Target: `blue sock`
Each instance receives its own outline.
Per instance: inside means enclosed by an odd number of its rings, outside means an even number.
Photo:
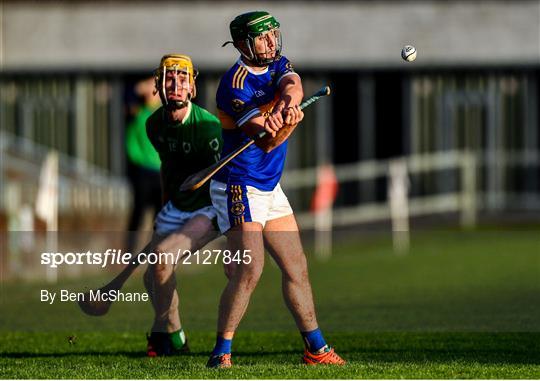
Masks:
[[[212,355],[229,354],[231,353],[232,339],[224,339],[223,337],[219,336],[218,335],[216,342]]]
[[[323,337],[321,330],[318,328],[308,332],[301,332],[303,338],[307,348],[311,353],[315,353],[326,345],[326,343]]]

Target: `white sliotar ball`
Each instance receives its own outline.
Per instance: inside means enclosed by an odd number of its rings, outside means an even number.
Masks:
[[[417,52],[415,47],[411,45],[405,45],[402,50],[401,53],[401,57],[405,60],[409,62],[411,62],[415,60],[417,55]]]

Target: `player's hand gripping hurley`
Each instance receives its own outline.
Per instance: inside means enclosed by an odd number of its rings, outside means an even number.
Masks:
[[[243,145],[223,158],[218,162],[209,167],[202,170],[190,176],[184,181],[180,187],[180,191],[192,191],[198,189],[203,185],[222,168],[246,149],[256,142],[255,141],[264,137],[267,135],[267,131],[262,131]],[[310,105],[322,97],[329,95],[331,91],[329,86],[325,86],[318,91],[306,100],[300,104],[300,109],[303,109]]]

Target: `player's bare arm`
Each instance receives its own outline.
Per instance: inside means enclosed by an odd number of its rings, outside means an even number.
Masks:
[[[255,116],[245,123],[242,127],[243,130],[248,136],[253,137],[263,131],[266,131],[270,137],[275,136],[279,130],[283,127],[283,118],[280,112],[275,114],[271,114],[266,117],[262,115]],[[263,147],[259,147],[263,149]]]
[[[287,116],[291,113],[287,111],[289,111],[291,107],[299,106],[304,96],[302,84],[300,76],[295,74],[293,74],[285,77],[280,81],[279,86],[280,93],[281,95],[275,111],[283,113],[284,122],[287,124],[295,124],[293,119],[287,120]]]
[[[241,127],[248,136],[254,136],[264,130],[269,134],[262,139],[258,139],[255,144],[266,152],[269,152],[284,142],[292,133],[303,118],[304,115],[299,106],[304,94],[300,77],[297,75],[290,75],[282,79],[280,86],[280,100],[268,116],[259,115],[251,119]]]
[[[280,83],[281,100],[276,105],[273,111],[267,119],[275,118],[281,120],[282,124],[275,134],[268,135],[255,143],[266,152],[269,152],[286,141],[305,116],[299,106],[304,94],[300,77],[297,75],[290,75],[282,79]]]

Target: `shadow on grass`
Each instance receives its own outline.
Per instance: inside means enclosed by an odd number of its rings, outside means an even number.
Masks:
[[[119,356],[131,358],[149,358],[144,351],[116,351],[112,352],[100,351],[83,351],[75,352],[63,352],[59,353],[49,352],[0,352],[0,357],[5,358],[17,359],[32,358],[50,358],[73,357],[97,356],[104,357],[115,357]],[[295,350],[273,351],[268,351],[263,351],[251,352],[235,351],[233,355],[242,357],[247,356],[283,355],[299,355],[300,352]],[[160,357],[169,359],[178,358],[198,358],[202,357],[206,358],[210,355],[210,351],[191,351],[190,353],[172,356]]]
[[[422,349],[418,348],[405,350],[399,349],[376,349],[372,348],[365,350],[348,350],[340,351],[340,354],[352,364],[382,363],[391,364],[405,363],[423,364],[427,363],[474,362],[485,365],[540,365],[540,352],[535,352],[498,349],[457,350],[453,351],[448,349]],[[152,361],[143,351],[117,351],[113,352],[95,351],[82,351],[80,352],[65,353],[6,352],[0,353],[1,357],[7,359],[24,359],[84,357],[122,357],[134,359],[142,359],[147,358]],[[293,362],[297,363],[302,353],[296,350],[270,351],[262,351],[252,352],[234,351],[233,357],[245,359],[279,355],[285,356]],[[199,351],[181,355],[159,358],[163,359],[182,359],[198,361],[206,360],[209,355],[209,351]],[[285,364],[289,361],[279,361]]]

